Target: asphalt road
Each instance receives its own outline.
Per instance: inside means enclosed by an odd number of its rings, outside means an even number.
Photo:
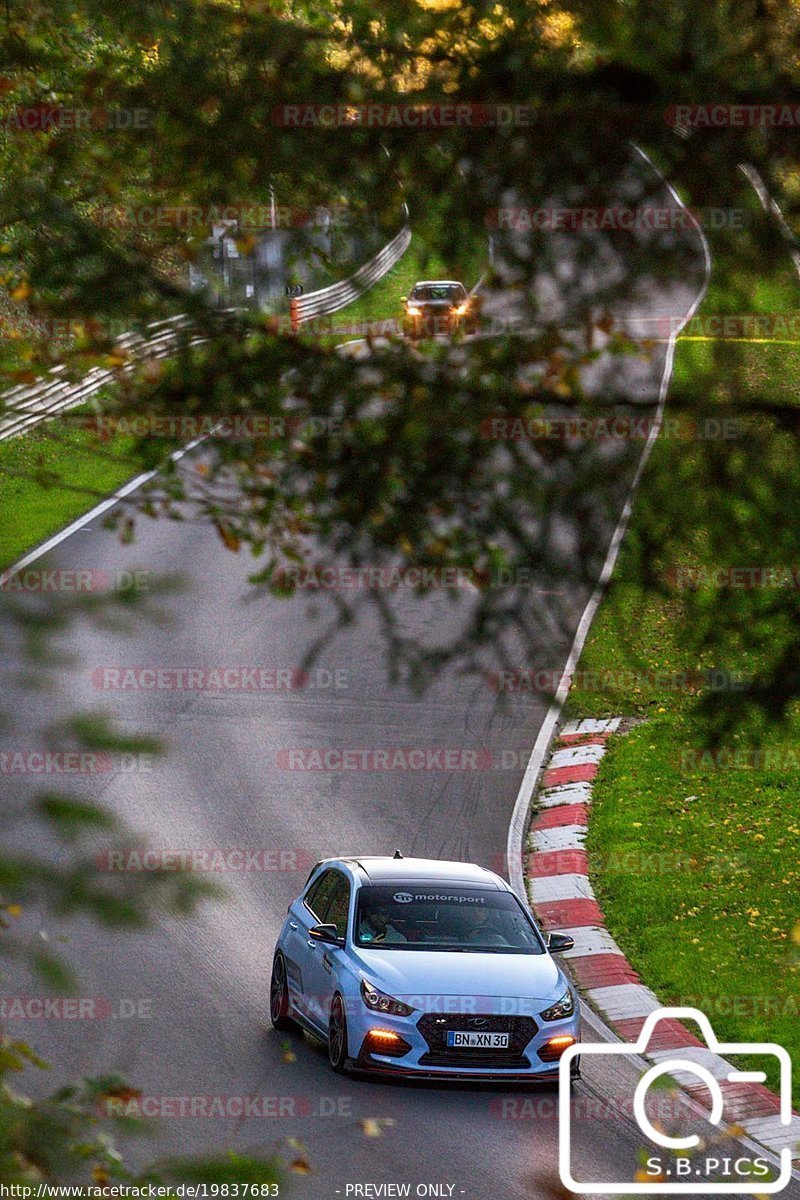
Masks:
[[[162,736],[170,749],[165,759],[74,780],[73,791],[98,798],[153,847],[170,850],[247,848],[270,853],[265,870],[227,871],[217,877],[229,892],[226,904],[207,904],[194,918],[163,920],[155,931],[119,936],[83,921],[54,922],[33,911],[23,914],[19,928],[36,944],[44,930],[80,968],[82,996],[102,998],[136,1015],[9,1023],[56,1064],[47,1082],[120,1071],[146,1096],[149,1110],[172,1114],[185,1097],[270,1098],[259,1115],[227,1118],[165,1115],[150,1140],[129,1143],[131,1161],[222,1150],[308,1158],[310,1174],[289,1173],[288,1194],[314,1200],[355,1194],[348,1185],[382,1183],[439,1184],[454,1197],[540,1197],[557,1192],[557,1125],[551,1096],[489,1088],[446,1087],[345,1080],[330,1073],[323,1050],[309,1041],[276,1035],[268,1023],[268,980],[274,940],[288,904],[317,858],[348,852],[391,852],[469,860],[502,870],[510,814],[548,699],[529,692],[511,693],[505,707],[485,680],[448,669],[421,699],[389,680],[380,628],[368,608],[324,650],[305,687],[254,692],[105,689],[103,669],[124,667],[295,669],[333,610],[330,596],[304,594],[283,602],[255,593],[246,578],[252,562],[229,553],[206,524],[143,522],[135,546],[125,547],[94,520],[51,552],[47,566],[107,572],[141,568],[153,577],[180,570],[189,590],[157,602],[169,621],[136,621],[129,632],[81,623],[61,642],[72,658],[51,668],[52,690],[34,694],[19,677],[15,653],[3,662],[3,695],[12,718],[3,740],[4,748],[38,747],[36,730],[78,707],[106,708],[130,731],[146,729]],[[643,1138],[619,1109],[632,1094],[632,1073],[613,1065],[590,1069],[576,1094],[574,1169],[587,1179],[631,1180]],[[474,751],[457,770],[436,763],[428,770],[287,770],[288,751],[377,748]],[[531,590],[530,605],[542,618],[542,668],[561,669],[588,593],[584,586],[555,597]],[[433,642],[471,603],[468,591],[454,604],[440,593],[422,600],[402,591],[394,597],[404,627],[416,640]],[[694,268],[634,299],[634,315],[647,317],[688,308],[703,279],[699,247]],[[656,399],[666,350],[660,345],[647,365],[612,366],[631,397]],[[634,463],[608,474],[608,510],[621,508]],[[21,825],[9,837],[48,852],[39,827]],[[41,786],[41,778],[5,779],[4,789],[21,799]],[[29,994],[35,986],[15,967],[4,984],[8,994]]]

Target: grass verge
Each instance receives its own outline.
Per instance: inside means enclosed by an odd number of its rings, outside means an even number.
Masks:
[[[143,452],[134,436],[114,435],[99,445],[95,432],[70,425],[68,420],[61,418],[33,428],[27,433],[0,443],[0,569],[5,569],[27,551],[87,511],[138,473],[154,465],[149,454]],[[77,417],[80,410],[74,410],[69,416]]]
[[[800,1059],[800,713],[792,706],[783,721],[763,722],[757,738],[736,731],[710,754],[698,746],[698,706],[711,687],[736,688],[738,679],[757,675],[767,659],[769,608],[764,595],[741,593],[742,627],[712,641],[705,652],[690,628],[701,609],[697,591],[646,588],[641,567],[665,498],[675,519],[684,496],[687,513],[683,539],[666,536],[667,558],[657,566],[664,574],[714,569],[722,531],[710,538],[709,528],[719,511],[709,489],[708,458],[724,450],[695,444],[677,448],[662,438],[657,442],[644,477],[615,576],[588,639],[569,700],[569,715],[641,715],[646,721],[612,743],[596,780],[588,844],[592,882],[612,933],[640,975],[665,1004],[690,1004],[706,1012],[719,1038],[728,1041],[776,1041]],[[764,340],[694,340],[703,323],[698,321],[676,345],[673,386],[700,401],[796,401],[792,394],[800,360],[800,345]],[[788,258],[764,279],[755,268],[755,259],[739,234],[714,239],[714,274],[700,314],[791,313],[797,306],[798,286]],[[730,561],[770,563],[781,551],[779,528],[773,525],[773,546],[743,537],[748,516],[730,523]],[[792,438],[778,443],[785,470],[800,469],[798,447]],[[700,594],[712,630],[720,597],[713,587]],[[777,1072],[766,1064],[769,1087],[778,1088]],[[800,1079],[795,1078],[793,1102],[800,1108]],[[734,445],[723,451],[729,460],[743,452]],[[708,521],[702,520],[702,503],[709,504]]]

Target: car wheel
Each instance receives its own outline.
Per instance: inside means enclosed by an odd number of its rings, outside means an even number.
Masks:
[[[329,1023],[328,1050],[330,1065],[336,1072],[345,1072],[347,1068],[347,1053],[348,1049],[347,1026],[343,1002],[341,996],[337,993],[334,997],[331,1008]]]
[[[277,953],[273,963],[270,987],[270,1016],[273,1027],[280,1031],[286,1031],[299,1029],[296,1023],[289,1015],[289,998],[285,962],[282,954]]]

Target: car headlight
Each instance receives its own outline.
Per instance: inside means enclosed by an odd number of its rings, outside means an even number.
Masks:
[[[370,1010],[380,1013],[405,1017],[409,1016],[415,1011],[412,1007],[370,985],[365,979],[361,981],[361,993],[364,1003]]]
[[[421,312],[420,308],[412,303],[407,303],[406,308],[407,314],[413,316],[419,316]]]
[[[469,302],[465,302],[454,308],[454,315],[460,316],[466,314],[469,308]]]
[[[568,990],[557,1002],[539,1014],[544,1021],[552,1021],[566,1018],[572,1015],[574,1011],[574,1002],[571,992]]]

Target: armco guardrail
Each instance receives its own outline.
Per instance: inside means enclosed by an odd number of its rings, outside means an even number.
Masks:
[[[300,324],[316,317],[333,313],[357,299],[360,295],[384,276],[404,254],[411,240],[411,229],[405,225],[400,232],[368,262],[347,279],[290,301],[290,316],[293,329],[297,329]]]
[[[95,367],[76,383],[63,378],[64,366],[57,366],[34,384],[10,389],[0,396],[4,416],[0,416],[0,442],[23,432],[44,420],[79,404],[119,376],[115,369]],[[115,340],[115,347],[125,352],[130,361],[121,369],[129,373],[136,363],[144,359],[164,358],[174,351],[180,332],[191,325],[190,319],[183,314],[148,325],[146,337],[136,333],[125,334]],[[190,339],[190,344],[198,344],[203,340],[199,337]]]
[[[119,376],[114,369],[94,367],[81,381],[75,383],[63,378],[64,366],[57,366],[33,385],[21,385],[0,394],[0,442],[26,431],[43,420],[78,405]],[[405,252],[411,240],[411,230],[406,225],[396,237],[347,280],[291,301],[290,310],[292,328],[313,317],[334,312],[354,300],[386,274]],[[129,361],[121,370],[129,373],[137,363],[147,358],[164,358],[174,351],[180,333],[191,326],[190,318],[182,315],[149,324],[146,337],[132,332],[116,339],[115,346],[125,351]],[[198,336],[189,340],[192,345],[200,344],[203,339]]]

